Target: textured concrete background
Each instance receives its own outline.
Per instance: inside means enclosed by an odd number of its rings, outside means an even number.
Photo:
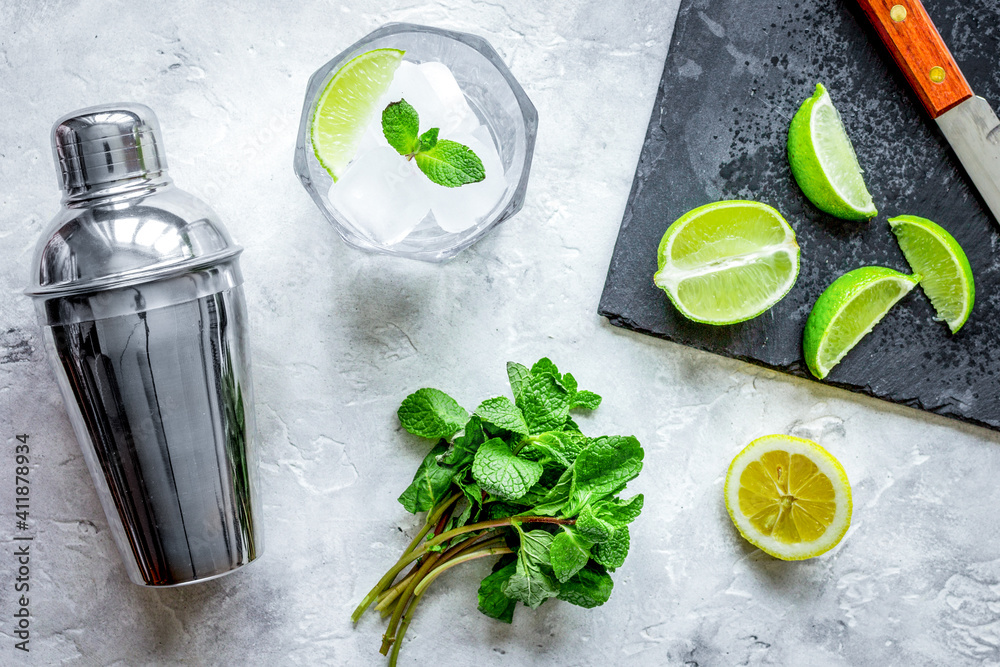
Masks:
[[[473,563],[438,580],[409,629],[400,664],[509,665],[815,664],[824,665],[1000,663],[999,447],[995,434],[612,328],[595,313],[668,45],[677,1],[388,2],[266,3],[4,2],[0,11],[0,441],[0,664],[385,664],[377,652],[383,625],[368,617],[352,630],[349,611],[403,548],[419,523],[395,502],[427,447],[399,430],[394,412],[403,396],[420,386],[440,386],[469,408],[503,389],[507,359],[529,363],[546,354],[606,399],[600,410],[580,422],[587,433],[634,433],[647,448],[646,469],[633,488],[646,494],[646,511],[634,528],[632,553],[607,604],[592,611],[553,601],[534,612],[519,607],[511,627],[476,612],[475,587],[488,566]],[[22,296],[34,242],[59,205],[47,134],[57,116],[79,107],[116,100],[142,101],[158,112],[175,181],[209,200],[241,244],[251,320],[267,544],[263,560],[227,578],[178,590],[148,591],[128,583],[48,366],[30,302]],[[368,31],[395,19],[476,32],[492,41],[536,104],[542,120],[524,211],[443,267],[368,255],[346,248],[313,206],[291,171],[294,136],[306,81],[313,70]],[[840,458],[854,486],[855,522],[841,546],[823,557],[800,563],[778,563],[743,542],[727,518],[720,491],[728,462],[750,439],[773,431],[814,437]],[[15,433],[29,433],[32,447],[32,637],[28,656],[13,651],[13,447]]]

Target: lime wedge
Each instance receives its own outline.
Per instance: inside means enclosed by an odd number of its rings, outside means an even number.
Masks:
[[[729,324],[750,319],[764,312],[782,298],[792,287],[799,272],[799,251],[794,232],[778,211],[762,203],[736,200],[716,202],[691,210],[672,223],[663,236],[658,248],[658,270],[654,276],[654,283],[665,291],[672,302],[684,316],[694,321],[712,324]]]
[[[872,198],[866,187],[854,149],[846,133],[839,114],[822,84],[817,84],[814,95],[803,102],[791,122],[788,138],[788,154],[791,170],[803,193],[817,208],[837,217],[849,220],[866,220],[878,214]]]
[[[889,223],[912,270],[921,275],[920,285],[937,313],[937,319],[942,320],[948,325],[952,333],[956,333],[968,319],[974,304],[975,290],[972,270],[965,253],[956,240],[941,226],[927,219],[909,215],[903,215],[888,219]]]
[[[366,128],[377,111],[377,104],[382,95],[387,91],[404,54],[402,50],[383,48],[362,53],[345,64],[337,71],[321,93],[311,118],[311,140],[316,158],[335,181],[354,157]]]
[[[784,435],[769,435],[754,440],[735,457],[730,465],[724,484],[725,503],[731,518],[742,536],[769,555],[784,560],[802,560],[827,552],[842,540],[850,525],[852,514],[852,492],[846,473],[840,463],[826,450],[813,441]]]
[[[819,379],[825,378],[832,368],[883,318],[893,305],[914,288],[920,279],[919,275],[909,276],[885,267],[869,266],[849,271],[835,280],[821,295],[814,305],[805,325],[803,348],[808,369]]]

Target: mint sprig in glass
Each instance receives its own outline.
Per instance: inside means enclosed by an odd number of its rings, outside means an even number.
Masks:
[[[419,134],[419,115],[416,109],[403,98],[399,101],[391,103],[382,111],[382,125],[383,133],[390,146],[408,160],[415,160],[418,167],[431,181],[439,185],[452,188],[485,180],[485,169],[482,161],[471,148],[460,143],[446,139],[439,139],[440,128],[433,127]]]

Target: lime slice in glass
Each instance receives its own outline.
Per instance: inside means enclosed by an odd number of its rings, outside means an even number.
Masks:
[[[654,283],[665,291],[672,302],[685,317],[698,322],[713,324],[729,324],[753,318],[770,308],[791,289],[799,272],[799,250],[793,230],[777,210],[762,203],[736,200],[711,203],[688,212],[672,223],[663,236],[658,248],[658,270],[654,276]]]
[[[850,484],[842,466],[828,451],[812,441],[785,435],[769,435],[754,440],[735,457],[730,465],[724,484],[725,503],[731,518],[742,536],[754,545],[770,555],[783,560],[801,560],[817,556],[828,551],[840,542],[850,526],[852,514],[852,497]]]
[[[974,304],[975,291],[972,270],[965,253],[956,240],[941,226],[927,219],[909,215],[903,215],[888,219],[889,223],[912,270],[921,275],[920,285],[937,313],[937,319],[942,320],[948,325],[952,333],[956,333],[968,319]]]
[[[805,195],[817,208],[839,218],[850,220],[865,220],[877,215],[877,210],[867,189],[857,157],[839,115],[823,85],[817,83],[814,95],[803,102],[791,121],[788,138],[788,155],[791,169],[796,181]]]
[[[310,134],[315,156],[336,182],[356,153],[364,132],[376,112],[379,100],[388,89],[404,54],[403,50],[383,48],[365,52],[352,59],[337,71],[320,94],[310,122]]]
[[[909,276],[888,268],[869,266],[849,271],[835,280],[821,295],[814,305],[805,325],[803,347],[806,363],[813,375],[820,379],[825,378],[832,368],[883,318],[893,305],[914,288],[920,279],[919,275]]]

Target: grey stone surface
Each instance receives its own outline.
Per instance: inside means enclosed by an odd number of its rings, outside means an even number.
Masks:
[[[400,664],[562,665],[765,664],[1000,664],[999,438],[996,434],[614,328],[595,313],[668,47],[677,2],[455,2],[446,3],[106,3],[3,3],[0,19],[0,400],[0,664],[386,664],[377,651],[383,626],[369,616],[352,629],[348,613],[406,543],[419,524],[395,501],[427,447],[399,431],[394,412],[404,395],[421,386],[440,386],[469,407],[503,387],[505,361],[550,357],[606,398],[602,408],[580,422],[587,433],[634,433],[646,447],[646,470],[634,485],[648,500],[610,602],[592,611],[553,601],[532,612],[519,608],[512,627],[495,622],[475,611],[475,588],[487,564],[454,570],[434,585],[409,631]],[[58,202],[47,137],[52,121],[67,110],[121,98],[147,103],[159,114],[176,183],[207,198],[243,246],[261,446],[266,548],[261,561],[220,580],[175,590],[145,590],[128,583],[46,361],[31,305],[22,295],[33,244]],[[524,211],[452,262],[438,267],[368,255],[345,248],[302,190],[291,169],[295,127],[307,78],[314,69],[362,35],[390,20],[421,22],[480,33],[497,47],[540,111],[538,144]],[[855,521],[843,544],[824,557],[796,564],[773,561],[743,542],[730,523],[722,502],[722,483],[730,458],[754,437],[775,431],[813,437],[841,459],[854,486]],[[31,654],[17,656],[12,648],[14,436],[29,433],[32,452]]]

